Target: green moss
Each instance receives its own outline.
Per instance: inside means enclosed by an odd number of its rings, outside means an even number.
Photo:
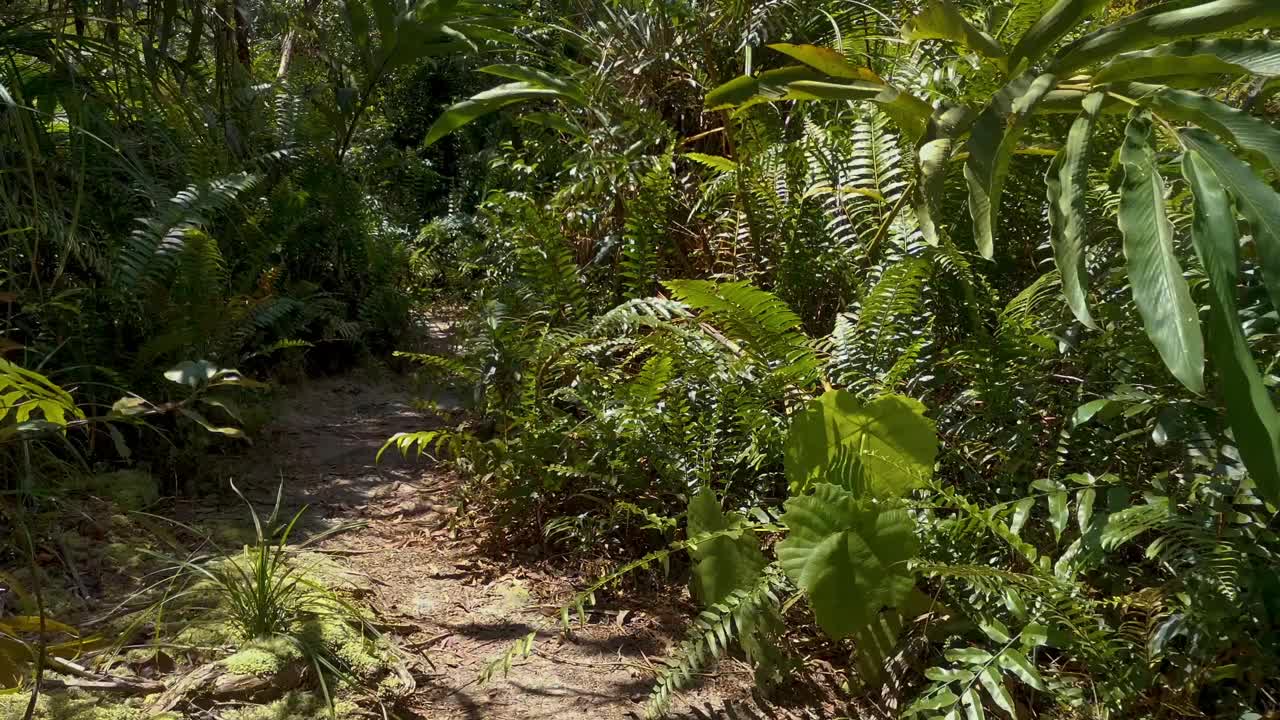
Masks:
[[[322,699],[311,693],[298,691],[286,694],[283,698],[266,705],[243,707],[221,714],[222,720],[329,720],[331,716],[328,708]],[[339,700],[335,705],[334,714],[337,718],[350,718],[363,715],[354,704]]]
[[[234,654],[226,658],[223,663],[231,673],[243,675],[254,675],[263,676],[277,673],[288,663],[301,657],[301,653],[293,642],[286,638],[269,638],[252,641]]]
[[[216,648],[234,644],[239,638],[234,628],[224,621],[217,620],[194,623],[184,628],[174,637],[173,642],[180,645],[203,648]]]
[[[137,699],[126,701],[103,695],[93,695],[76,691],[62,692],[55,691],[42,694],[33,717],[39,720],[142,720],[145,716],[139,706],[141,701]],[[29,696],[24,693],[0,696],[0,720],[20,720],[24,716]],[[178,716],[171,713],[154,716],[158,720],[178,720]]]
[[[321,618],[307,622],[302,631],[303,636],[315,647],[323,647],[325,651],[337,658],[354,674],[361,677],[370,677],[386,669],[388,665],[386,648],[378,640],[363,633],[337,618]]]

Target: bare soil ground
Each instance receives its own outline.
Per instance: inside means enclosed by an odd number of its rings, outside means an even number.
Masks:
[[[411,654],[421,654],[412,667],[419,687],[402,707],[410,714],[435,720],[528,718],[565,719],[587,716],[598,720],[643,717],[656,663],[682,638],[689,607],[676,590],[662,596],[628,598],[629,606],[591,613],[587,624],[566,637],[558,631],[558,607],[585,578],[569,577],[540,561],[528,548],[496,548],[477,529],[457,529],[454,515],[459,479],[426,461],[403,460],[390,451],[376,464],[376,451],[391,434],[433,427],[440,419],[414,410],[409,382],[402,378],[348,376],[311,382],[291,394],[236,475],[254,500],[268,501],[282,481],[287,506],[309,505],[307,531],[354,522],[364,525],[320,542],[318,547],[368,582],[370,600],[388,633]],[[745,666],[729,659],[673,705],[673,714],[688,717],[760,717],[750,697],[751,677]],[[517,660],[506,677],[500,672],[485,684],[477,680],[482,670],[516,640],[537,631],[534,654]]]

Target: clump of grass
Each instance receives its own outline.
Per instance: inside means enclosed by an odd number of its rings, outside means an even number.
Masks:
[[[357,608],[298,563],[288,543],[305,511],[305,506],[286,521],[281,521],[282,485],[278,488],[272,513],[264,520],[233,482],[232,489],[248,506],[254,529],[253,540],[234,553],[223,550],[212,538],[178,522],[180,526],[200,536],[215,552],[181,559],[172,559],[167,590],[148,615],[155,618],[167,612],[193,609],[184,601],[212,599],[212,606],[199,608],[205,611],[205,621],[214,616],[240,638],[242,651],[234,657],[245,661],[244,651],[273,647],[272,658],[277,664],[296,658],[307,662],[330,709],[334,708],[330,684],[333,679],[356,687],[368,668],[352,666],[349,656],[314,632],[317,625],[344,628],[347,638],[373,647],[381,637]],[[308,544],[346,528],[341,526],[311,538]]]

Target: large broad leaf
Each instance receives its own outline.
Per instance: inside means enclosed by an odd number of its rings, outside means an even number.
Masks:
[[[1238,257],[1238,228],[1228,195],[1212,167],[1196,149],[1184,153],[1183,169],[1194,196],[1193,243],[1209,278],[1212,291],[1209,320],[1210,349],[1222,383],[1228,419],[1241,456],[1262,495],[1272,502],[1280,502],[1280,418],[1263,382],[1242,330],[1236,305]]]
[[[1072,124],[1066,142],[1050,166],[1046,178],[1052,245],[1066,300],[1074,315],[1087,327],[1096,328],[1087,305],[1088,277],[1085,269],[1087,229],[1086,195],[1088,188],[1088,167],[1087,160],[1090,138],[1105,95],[1101,93],[1092,93],[1082,103],[1083,111]]]
[[[528,83],[532,86],[558,90],[584,106],[587,102],[579,84],[572,79],[554,75],[537,69],[525,66],[507,64],[505,65],[492,65],[480,68],[481,72],[516,81]]]
[[[917,147],[917,184],[912,196],[912,203],[923,238],[930,244],[935,246],[939,244],[938,209],[941,204],[947,168],[956,143],[955,138],[972,124],[975,114],[969,108],[962,106],[942,106],[935,111]]]
[[[1128,124],[1120,156],[1125,174],[1120,196],[1119,223],[1133,296],[1147,333],[1167,366],[1178,380],[1194,392],[1203,392],[1203,342],[1196,309],[1173,248],[1173,230],[1167,216],[1164,194],[1165,186],[1159,173],[1150,143],[1151,123],[1148,114],[1135,114]]]
[[[763,72],[755,76],[740,76],[710,91],[705,98],[705,106],[711,110],[734,109],[741,110],[759,103],[793,100],[834,100],[873,101],[900,126],[907,136],[914,139],[921,135],[932,113],[932,106],[915,96],[879,82],[832,76],[809,66],[789,66]]]
[[[1006,54],[1004,50],[991,36],[975,27],[965,18],[949,0],[933,0],[912,18],[905,28],[904,37],[909,40],[938,39],[959,43],[982,55],[997,61],[1000,66],[1004,66]]]
[[[690,554],[695,562],[693,573],[696,597],[705,605],[717,603],[736,591],[753,589],[766,562],[755,535],[743,530],[739,536],[720,536],[690,546]],[[735,515],[726,515],[722,510],[713,490],[704,487],[691,499],[688,508],[688,537],[693,540],[700,536],[742,527],[742,519]]]
[[[1052,88],[1057,79],[1051,75],[1033,76],[1025,75],[1010,83],[996,95],[975,121],[967,145],[969,156],[965,166],[965,175],[969,189],[969,211],[973,220],[975,241],[982,256],[989,259],[993,257],[995,228],[998,223],[999,204],[1011,159],[1031,116],[1039,103]]]
[[[913,195],[913,205],[922,235],[927,243],[934,246],[939,245],[939,233],[937,219],[938,198],[942,195],[947,163],[949,162],[955,143],[952,137],[935,137],[924,141],[917,150],[918,172],[919,181]]]
[[[805,594],[811,605],[818,623],[829,636],[839,639],[869,625],[883,607],[896,607],[904,601],[912,590],[913,580],[905,564],[916,555],[918,545],[913,533],[913,522],[904,508],[880,509],[870,501],[857,501],[852,493],[828,483],[816,486],[814,494],[790,499],[781,520],[788,529],[788,537],[777,544],[777,555],[782,569]]]
[[[811,45],[801,44],[777,43],[768,45],[769,48],[784,54],[831,77],[866,81],[883,84],[882,78],[868,68],[857,66],[849,62],[842,53],[834,49]]]
[[[798,492],[814,483],[836,483],[858,492],[866,491],[882,497],[898,497],[923,484],[931,474],[937,451],[937,438],[934,423],[924,415],[924,406],[916,400],[896,395],[885,395],[865,405],[849,392],[834,389],[825,393],[793,417],[785,447],[785,469],[793,489]]]
[[[1096,84],[1123,81],[1183,75],[1250,74],[1266,76],[1280,76],[1280,42],[1270,40],[1229,38],[1209,40],[1188,40],[1168,44],[1146,50],[1122,54],[1110,60],[1093,75],[1092,82]]]
[[[1237,144],[1251,160],[1280,171],[1280,130],[1270,123],[1199,93],[1172,88],[1134,83],[1124,86],[1123,90],[1135,96],[1138,101],[1163,117],[1197,125]]]
[[[1080,25],[1083,20],[1106,5],[1106,0],[1059,0],[1021,37],[1009,55],[1008,66],[1013,71],[1018,71],[1023,62],[1034,62],[1068,32]]]
[[[1173,8],[1166,10],[1160,6],[1104,28],[1082,38],[1066,48],[1054,63],[1051,69],[1062,75],[1129,51],[1183,38],[1235,30],[1280,25],[1280,4],[1273,0],[1215,0],[1186,7],[1176,3]]]
[[[1280,308],[1280,195],[1273,190],[1245,163],[1239,159],[1204,131],[1192,129],[1181,133],[1185,145],[1197,152],[1201,160],[1211,167],[1219,181],[1223,183],[1234,198],[1240,212],[1249,223],[1258,255],[1262,264],[1263,279],[1274,308]]]
[[[540,87],[527,82],[515,82],[502,85],[480,93],[467,100],[449,107],[432,125],[423,141],[423,147],[428,146],[454,131],[478,118],[492,113],[508,105],[526,100],[555,99],[578,102],[578,98],[571,94],[555,88]]]
[[[762,72],[755,76],[745,75],[734,79],[708,92],[704,101],[707,109],[714,110],[748,107],[757,103],[788,99],[789,84],[798,81],[822,81],[832,79],[829,75],[804,65],[792,65]],[[867,83],[876,88],[877,93],[883,86],[878,83]]]

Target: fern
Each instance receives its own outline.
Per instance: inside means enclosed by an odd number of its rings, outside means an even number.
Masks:
[[[666,240],[665,232],[674,190],[670,156],[660,156],[652,169],[642,177],[637,195],[628,205],[628,213],[623,234],[623,245],[619,273],[625,296],[633,298],[651,295],[659,277],[659,257]]]
[[[667,281],[666,286],[683,302],[706,313],[724,327],[734,339],[743,343],[743,349],[783,376],[802,385],[814,382],[819,363],[808,336],[803,332],[799,318],[778,298],[745,282],[717,283],[705,281]]]
[[[754,643],[757,648],[776,641],[769,633],[772,616],[782,604],[776,592],[785,582],[777,566],[769,566],[753,587],[734,591],[698,614],[691,627],[688,636],[663,662],[647,703],[646,713],[649,718],[658,718],[665,714],[675,693],[690,686],[696,674],[715,662],[735,643]]]
[[[259,180],[257,176],[242,173],[201,184],[192,185],[176,195],[164,205],[155,217],[138,220],[141,227],[134,231],[120,250],[113,266],[112,285],[125,293],[137,292],[164,281],[172,271],[193,233],[208,224],[211,214],[227,206],[240,194],[256,186]]]

